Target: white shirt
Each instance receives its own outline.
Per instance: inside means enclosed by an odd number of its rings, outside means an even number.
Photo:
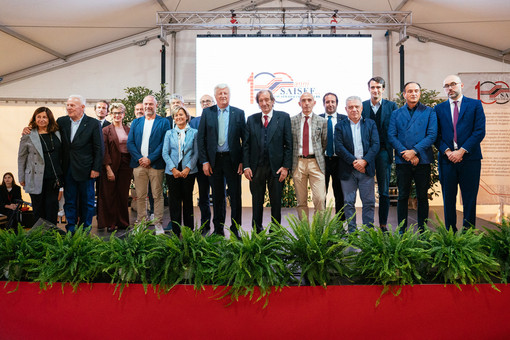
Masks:
[[[363,157],[363,147],[361,135],[361,123],[360,125],[361,120],[356,123],[355,124],[352,120],[348,120],[350,121],[350,125],[353,138],[354,151],[354,155],[356,159],[362,159]]]
[[[377,112],[381,106],[382,99],[374,105],[370,99],[370,104],[372,109],[374,113],[378,113]]]
[[[314,153],[312,138],[313,133],[312,132],[312,126],[311,122],[312,120],[313,112],[307,117],[309,117],[308,121],[309,131],[309,155],[313,155]],[[303,155],[303,132],[303,128],[305,120],[305,116],[302,112],[301,125],[301,134],[299,142],[299,155]]]
[[[271,120],[273,114],[273,110],[272,110],[267,114],[268,120],[268,125]],[[265,114],[262,112],[261,120],[262,124],[263,126],[265,122]]]
[[[142,138],[141,148],[141,152],[142,156],[147,157],[148,157],[149,153],[149,141],[151,134],[152,129],[155,119],[147,120],[149,119],[144,118],[144,126]]]
[[[460,112],[461,104],[463,97],[463,95],[459,95],[461,96],[456,100],[454,100],[450,98],[449,99],[451,111],[452,125],[454,124],[454,110],[455,104],[454,106],[454,101],[457,101],[457,106],[459,114]],[[458,145],[457,144],[454,140],[453,142],[455,150],[456,149],[458,149]]]
[[[76,133],[85,114],[83,114],[81,118],[79,120],[75,121],[70,118],[69,118],[71,121],[71,134],[70,138],[71,142],[72,142]]]

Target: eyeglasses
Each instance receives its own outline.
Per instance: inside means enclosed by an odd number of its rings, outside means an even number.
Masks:
[[[208,103],[212,103],[212,100],[204,100],[200,101],[201,104]]]
[[[111,112],[112,117],[114,115],[121,115],[124,113],[121,111],[119,112]]]
[[[447,89],[451,87],[452,88],[458,85],[460,83],[453,82],[449,84],[446,84],[442,87],[445,89]]]

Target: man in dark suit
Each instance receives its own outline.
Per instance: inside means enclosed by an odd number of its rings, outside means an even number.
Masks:
[[[146,217],[147,212],[145,199],[148,193],[148,186],[150,181],[151,190],[154,201],[154,206],[155,234],[164,234],[162,222],[164,212],[163,183],[164,171],[166,165],[162,157],[162,151],[165,132],[171,128],[168,120],[156,114],[157,110],[157,101],[154,96],[150,95],[144,98],[143,102],[144,106],[145,116],[134,120],[131,126],[130,131],[128,136],[127,147],[131,155],[131,161],[130,165],[133,169],[133,174],[137,197],[137,214],[139,222]]]
[[[326,170],[325,174],[326,188],[326,194],[328,190],[330,179],[331,177],[333,192],[335,199],[335,213],[339,213],[344,205],[344,198],[343,194],[338,166],[339,166],[339,157],[335,154],[334,145],[334,130],[337,123],[346,118],[346,116],[342,115],[337,112],[338,98],[336,94],[330,92],[323,95],[323,103],[326,113],[319,115],[327,119],[327,144],[325,158]],[[340,220],[346,220],[343,213]]]
[[[94,105],[94,110],[101,126],[101,128],[103,128],[111,124],[108,120],[106,120],[109,110],[109,104],[106,100],[101,100]]]
[[[101,128],[97,120],[85,115],[85,99],[77,95],[71,95],[67,101],[66,108],[68,116],[61,117],[57,119],[62,139],[63,151],[63,167],[65,176],[64,187],[65,203],[64,207],[67,223],[66,230],[74,233],[76,225],[81,224],[85,226],[90,226],[95,212],[94,203],[94,180],[99,176],[103,158],[102,143],[103,138]]]
[[[287,113],[273,110],[275,100],[272,92],[267,90],[260,90],[255,97],[262,111],[248,117],[243,145],[244,176],[250,181],[250,190],[252,194],[252,212],[253,226],[257,232],[261,232],[263,228],[262,224],[264,199],[267,183],[271,208],[271,215],[279,224],[281,220],[281,199],[284,181],[292,164],[292,138],[290,117]]]
[[[243,172],[242,155],[242,141],[244,137],[245,123],[245,115],[243,110],[229,105],[230,93],[228,85],[220,84],[215,87],[214,94],[217,104],[203,110],[198,131],[199,160],[203,167],[204,175],[213,177],[213,208],[214,214],[213,221],[215,234],[224,235],[224,226],[226,215],[226,209],[224,204],[225,198],[225,179],[227,184],[231,207],[231,232],[239,237],[236,222],[240,227],[242,214],[241,195],[241,176]]]
[[[201,226],[203,226],[202,232],[205,236],[210,230],[211,217],[210,202],[210,191],[213,183],[211,177],[205,176],[201,165],[197,166],[198,170],[197,175],[197,181],[199,193],[199,203],[198,203],[201,214]],[[200,103],[202,110],[215,104],[214,99],[210,95],[206,94],[200,98]],[[201,116],[196,117],[191,119],[189,126],[197,130],[200,124]]]
[[[417,82],[407,82],[404,87],[403,95],[406,100],[406,104],[392,113],[388,133],[388,141],[395,150],[396,160],[395,158],[398,187],[398,195],[397,212],[399,225],[403,222],[401,233],[407,228],[408,218],[408,201],[413,179],[415,183],[418,206],[418,228],[422,232],[429,213],[428,192],[430,185],[431,164],[434,160],[432,145],[437,137],[437,118],[433,109],[420,103],[421,87]]]
[[[368,83],[368,87],[371,97],[370,99],[363,102],[363,110],[362,114],[363,118],[375,120],[378,132],[380,144],[380,148],[375,160],[375,165],[379,199],[379,208],[378,212],[379,218],[379,225],[382,231],[387,231],[387,223],[390,205],[389,190],[389,186],[391,174],[391,166],[393,162],[393,149],[388,141],[388,128],[392,112],[398,108],[396,103],[382,98],[385,88],[385,80],[381,77],[372,77]]]
[[[379,140],[377,128],[374,121],[366,118],[362,118],[362,105],[361,98],[355,96],[347,97],[346,104],[346,110],[349,118],[338,122],[335,128],[335,152],[340,156],[339,167],[345,204],[345,214],[347,219],[349,219],[349,232],[354,232],[356,229],[356,210],[355,206],[357,189],[359,190],[362,203],[362,221],[365,226],[373,227],[374,219],[375,201],[374,186],[375,164],[375,159],[379,149]]]
[[[438,155],[439,177],[442,188],[444,207],[444,217],[446,227],[457,231],[456,206],[457,187],[460,186],[463,204],[463,228],[475,227],[476,217],[476,202],[479,186],[482,154],[480,144],[485,135],[485,115],[481,101],[462,96],[463,83],[457,75],[449,75],[442,84],[449,100],[435,106],[434,110],[437,114],[438,126],[438,137],[435,145],[439,151]]]
[[[179,107],[185,107],[184,101],[182,95],[175,93],[170,96],[170,106],[167,110],[167,115],[166,119],[169,121],[170,125],[170,129],[174,129],[174,121],[171,112],[175,109]]]

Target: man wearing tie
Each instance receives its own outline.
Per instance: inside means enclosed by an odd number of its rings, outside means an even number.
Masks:
[[[348,114],[348,119],[340,121],[335,128],[335,151],[340,156],[339,167],[341,175],[342,187],[345,200],[345,214],[347,219],[349,219],[349,232],[353,233],[356,229],[356,212],[355,203],[358,189],[362,203],[362,220],[364,225],[368,227],[373,227],[374,219],[375,199],[374,186],[375,164],[375,158],[379,150],[379,139],[376,125],[373,120],[362,118],[362,103],[360,98],[356,96],[347,97],[346,104],[346,110]]]
[[[250,190],[252,194],[252,212],[253,226],[257,232],[261,232],[263,228],[262,223],[264,198],[267,184],[271,208],[271,215],[279,224],[281,220],[281,199],[284,181],[292,164],[292,138],[290,117],[287,113],[273,110],[275,100],[272,91],[262,90],[256,94],[256,99],[262,112],[252,115],[248,117],[243,145],[244,176],[250,181]]]
[[[379,198],[379,207],[378,212],[380,229],[387,232],[387,223],[390,205],[389,190],[389,186],[391,174],[391,166],[393,162],[393,149],[388,141],[388,128],[392,112],[398,109],[397,103],[383,99],[382,98],[385,88],[385,82],[383,78],[378,76],[370,79],[368,83],[368,87],[371,97],[370,99],[363,102],[363,110],[362,114],[363,118],[375,120],[378,132],[380,144],[380,149],[375,159],[375,165]]]
[[[245,115],[243,110],[229,105],[230,97],[230,90],[227,84],[218,84],[213,91],[217,104],[203,110],[200,121],[197,138],[199,153],[199,160],[203,167],[204,175],[213,177],[213,215],[214,233],[224,236],[224,225],[226,217],[225,196],[225,180],[227,184],[231,207],[231,223],[230,230],[239,239],[239,235],[236,224],[241,225],[242,208],[241,199],[241,176],[243,172],[242,155],[242,142],[244,137],[245,123]]]
[[[479,186],[482,154],[480,144],[485,135],[485,115],[481,101],[462,96],[463,83],[457,75],[449,75],[444,79],[443,88],[450,99],[440,104],[436,105],[434,109],[437,115],[438,125],[438,137],[435,145],[439,151],[438,156],[439,177],[442,188],[444,211],[444,218],[446,227],[457,231],[456,207],[456,198],[459,185],[463,203],[463,225],[464,229],[476,226],[476,202]]]
[[[434,160],[432,145],[437,137],[437,118],[433,109],[420,103],[421,87],[417,82],[407,82],[404,87],[403,95],[406,101],[405,105],[392,113],[388,133],[388,140],[395,150],[396,158],[396,167],[398,190],[397,212],[399,226],[402,222],[401,234],[407,229],[408,219],[408,201],[413,179],[415,183],[418,207],[417,212],[419,230],[423,232],[425,223],[429,213],[428,192],[430,185],[431,164]]]
[[[308,182],[310,183],[312,194],[312,199],[314,206],[316,212],[324,210],[326,197],[325,186],[325,160],[324,155],[327,144],[327,120],[312,112],[316,102],[311,93],[306,92],[301,95],[299,104],[303,111],[291,118],[291,125],[293,140],[293,156],[292,175],[295,187],[297,202],[297,211],[299,219],[303,218],[303,212],[308,219]]]
[[[330,92],[323,95],[323,103],[326,113],[319,115],[327,119],[327,144],[325,158],[326,170],[325,174],[326,192],[328,192],[329,182],[331,178],[334,197],[335,199],[335,213],[339,213],[344,205],[344,198],[341,183],[339,169],[339,157],[335,154],[334,145],[334,130],[337,123],[346,118],[346,116],[337,113],[338,98],[336,94]],[[345,220],[345,217],[342,213],[341,220]]]
[[[101,129],[97,120],[85,115],[85,99],[78,95],[72,95],[67,99],[66,109],[68,116],[64,116],[57,119],[62,138],[63,151],[64,191],[65,203],[64,207],[67,223],[66,227],[67,231],[74,232],[77,225],[82,224],[86,227],[90,226],[95,212],[94,203],[94,183],[99,174],[103,159],[102,142],[103,138]]]

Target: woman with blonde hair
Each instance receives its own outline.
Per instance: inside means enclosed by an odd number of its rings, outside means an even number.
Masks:
[[[131,158],[130,154],[127,149],[127,140],[130,128],[123,124],[123,120],[125,116],[126,108],[122,103],[112,103],[110,106],[110,113],[112,117],[112,124],[103,128],[104,150],[103,166],[101,174],[99,195],[98,198],[98,228],[101,229],[107,228],[109,232],[119,229],[126,229],[129,224],[129,218],[128,203],[129,191],[132,175],[132,169],[129,165]]]

